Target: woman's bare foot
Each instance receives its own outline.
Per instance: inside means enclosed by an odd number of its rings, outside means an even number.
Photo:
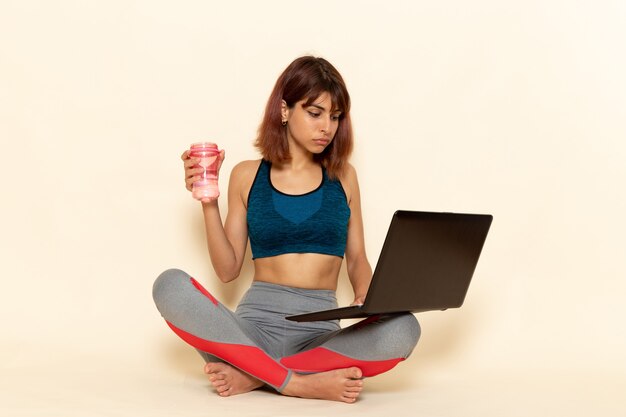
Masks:
[[[249,392],[264,385],[261,381],[226,363],[216,362],[207,362],[204,368],[204,372],[209,375],[209,380],[220,396],[224,397]]]
[[[340,369],[320,373],[303,375],[294,373],[287,385],[282,392],[282,394],[292,396],[315,399],[323,399],[354,403],[362,390],[363,386],[362,373],[360,369],[355,367]]]

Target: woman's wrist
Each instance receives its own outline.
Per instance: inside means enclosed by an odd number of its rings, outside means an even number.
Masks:
[[[205,210],[217,207],[218,205],[218,198],[216,198],[209,201],[202,201],[201,203],[203,210]]]

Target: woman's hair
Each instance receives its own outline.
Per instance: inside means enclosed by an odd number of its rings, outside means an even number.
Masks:
[[[303,56],[293,61],[279,77],[268,100],[255,144],[265,159],[273,163],[280,163],[290,159],[286,127],[282,125],[281,105],[283,99],[291,109],[298,101],[306,99],[304,106],[310,105],[321,95],[326,91],[330,94],[332,102],[332,111],[340,111],[339,124],[334,138],[321,154],[314,155],[315,160],[319,162],[325,167],[329,177],[336,178],[343,172],[353,147],[353,139],[350,115],[350,98],[344,82],[338,71],[326,59],[310,56]]]

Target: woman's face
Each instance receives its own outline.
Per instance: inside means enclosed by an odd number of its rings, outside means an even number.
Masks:
[[[332,110],[332,101],[329,92],[324,92],[312,103],[308,106],[304,106],[306,99],[296,102],[292,108],[288,108],[283,100],[282,113],[282,118],[287,121],[287,135],[290,147],[296,146],[304,149],[312,153],[319,154],[330,144],[334,137],[338,127],[341,111],[336,110]]]

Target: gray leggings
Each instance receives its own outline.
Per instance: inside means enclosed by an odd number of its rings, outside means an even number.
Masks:
[[[420,326],[412,314],[404,314],[369,318],[349,327],[342,329],[337,321],[327,321],[300,323],[286,320],[284,316],[337,307],[334,291],[303,289],[256,281],[246,293],[234,313],[220,303],[194,279],[184,272],[176,269],[170,269],[160,274],[153,286],[153,297],[160,313],[174,332],[199,351],[208,362],[218,358],[257,378],[280,392],[287,384],[292,372],[311,373],[356,366],[362,370],[364,376],[373,376],[388,370],[410,355],[420,337]]]

